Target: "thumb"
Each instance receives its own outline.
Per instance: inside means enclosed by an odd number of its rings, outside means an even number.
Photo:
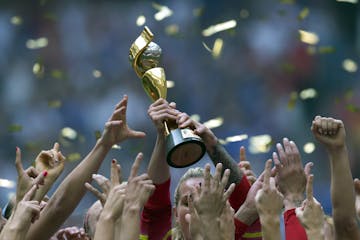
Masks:
[[[188,213],[185,215],[185,219],[188,224],[192,223],[191,222],[191,215],[192,214]]]

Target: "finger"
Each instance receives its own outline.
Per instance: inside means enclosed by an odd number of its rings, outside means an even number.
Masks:
[[[119,178],[119,182],[122,183],[122,172],[121,165],[119,164],[117,164],[117,169]]]
[[[85,185],[86,189],[90,191],[92,193],[103,203],[104,203],[106,199],[105,199],[103,194],[90,184],[86,182]]]
[[[138,171],[142,160],[143,159],[143,155],[140,151],[136,157],[136,158],[132,166],[129,178],[128,177],[128,181],[129,181],[138,175]]]
[[[281,159],[281,164],[286,165],[287,165],[287,159],[283,146],[279,143],[277,143],[276,147],[279,155],[280,161]]]
[[[53,148],[56,152],[58,152],[60,147],[59,143],[57,142],[55,142]]]
[[[213,182],[217,185],[220,181],[220,179],[222,171],[222,163],[218,163],[216,166],[215,171],[214,178],[213,176],[212,182]]]
[[[283,144],[285,151],[286,156],[285,161],[285,163],[283,162],[283,164],[289,164],[292,163],[288,161],[291,160],[288,158],[292,158],[293,154],[292,153],[292,149],[290,145],[289,139],[287,138],[283,138]],[[280,157],[281,161],[283,161],[283,159],[281,159],[281,155]]]
[[[210,175],[211,177],[210,170],[210,165],[208,164],[206,164],[204,170],[204,189],[202,190],[207,191],[208,191],[210,187]]]
[[[130,129],[129,136],[131,138],[144,138],[146,135],[146,133],[141,131],[137,131]]]
[[[282,165],[280,161],[279,160],[278,156],[276,152],[272,152],[274,153],[272,155],[276,170],[279,171],[280,171]]]
[[[39,174],[38,170],[37,170],[32,166],[28,168],[25,170],[25,172],[28,176],[32,178],[36,178]]]
[[[304,172],[306,176],[309,176],[311,172],[313,165],[314,165],[313,162],[309,162],[305,165],[304,170]]]
[[[101,188],[103,192],[107,193],[109,192],[111,187],[111,183],[110,180],[103,176],[99,174],[94,174],[93,173],[92,178]]]
[[[289,144],[290,144],[291,152],[294,158],[294,163],[298,164],[302,164],[301,163],[300,153],[297,146],[294,141],[290,141]]]
[[[119,177],[119,170],[118,168],[116,159],[113,159],[111,165],[111,175],[110,177],[112,186],[115,186],[120,184]]]
[[[229,187],[225,192],[223,196],[225,201],[226,200],[227,200],[233,192],[235,189],[235,185],[236,187],[235,183],[232,183]]]
[[[264,178],[263,187],[264,191],[268,191],[266,190],[270,189],[270,183],[271,167],[272,163],[271,159],[268,159],[265,164],[264,174]]]
[[[230,173],[230,169],[226,169],[224,172],[223,176],[221,180],[221,189],[219,190],[223,191],[223,190],[227,184],[229,179]]]
[[[33,196],[34,197],[38,187],[35,183],[25,195],[24,194],[23,201],[27,201],[32,200]]]
[[[246,150],[244,146],[241,146],[240,149],[240,157],[239,158],[240,162],[239,163],[243,162],[241,161],[246,161],[247,160],[246,155]]]
[[[309,201],[313,201],[313,176],[314,175],[310,174],[307,179],[306,190],[307,200]]]
[[[24,171],[21,159],[21,151],[19,147],[16,147],[16,159],[15,161],[16,169],[19,177],[23,172]]]
[[[40,174],[34,179],[33,184],[37,185],[45,183],[44,182],[44,180],[48,173],[47,171],[43,171],[42,174]]]
[[[321,122],[321,124],[322,134],[326,135],[327,133],[327,123],[326,119],[323,119]]]

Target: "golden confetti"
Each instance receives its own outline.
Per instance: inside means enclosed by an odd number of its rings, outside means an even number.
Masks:
[[[40,78],[43,77],[45,70],[45,68],[43,64],[39,62],[36,62],[34,65],[32,70],[33,70],[34,75]]]
[[[93,69],[93,76],[96,78],[100,78],[102,75],[101,71],[95,69],[94,71]]]
[[[202,124],[204,125],[210,129],[211,129],[221,126],[223,123],[223,118],[221,117],[217,117],[219,118],[212,119],[205,122]]]
[[[212,55],[216,60],[219,57],[222,51],[223,44],[223,40],[219,38],[217,38],[214,43],[213,52],[212,50]]]
[[[40,37],[42,38],[34,39],[29,39],[26,43],[26,47],[29,49],[38,49],[43,48],[47,46],[48,46],[48,39],[44,37]]]
[[[71,153],[67,155],[66,158],[67,161],[72,162],[77,161],[81,159],[81,154],[79,153]]]
[[[240,18],[245,19],[249,17],[250,15],[249,11],[246,9],[241,9],[240,12]]]
[[[244,140],[248,138],[248,135],[247,134],[243,134],[241,135],[237,135],[228,137],[224,140],[227,142],[238,142]]]
[[[165,29],[165,33],[168,35],[173,36],[178,34],[179,32],[179,26],[176,24],[170,24],[172,25],[168,25]]]
[[[199,122],[200,120],[200,115],[196,114],[194,114],[189,117],[195,121]]]
[[[96,141],[97,140],[101,137],[102,134],[100,130],[96,130],[94,133]]]
[[[300,94],[299,94],[301,99],[303,99],[303,100],[317,97],[317,91],[315,89],[311,88],[307,89],[305,89],[300,92]]]
[[[321,46],[318,48],[318,52],[321,54],[328,54],[333,53],[335,52],[335,48],[331,46]]]
[[[7,188],[14,188],[16,185],[17,184],[13,181],[6,179],[0,179],[0,187]]]
[[[202,42],[203,45],[207,51],[212,52],[212,49],[204,42]]]
[[[226,145],[227,144],[226,140],[222,139],[218,139],[219,143],[223,145]]]
[[[11,17],[11,20],[10,20],[13,25],[21,25],[23,21],[21,17],[19,16],[15,16]]]
[[[136,25],[139,26],[143,26],[146,22],[146,17],[142,15],[138,16],[138,17],[136,21]]]
[[[171,88],[175,87],[175,82],[173,81],[167,80],[166,83],[168,89]]]
[[[295,107],[298,96],[297,92],[294,91],[290,93],[290,98],[288,104],[288,109],[293,109]]]
[[[355,104],[347,104],[346,107],[347,110],[354,113],[357,112],[359,112],[360,110],[360,108],[359,107],[354,105]]]
[[[48,102],[48,107],[53,108],[57,108],[61,107],[62,103],[60,100],[53,100]]]
[[[228,21],[214,25],[213,25],[202,31],[202,35],[205,37],[208,37],[216,33],[230,29],[235,28],[237,24],[238,23],[234,20],[229,20],[231,21]]]
[[[192,11],[194,16],[196,17],[200,17],[203,13],[203,9],[204,8],[201,7],[193,9],[193,11]]]
[[[61,130],[61,134],[62,136],[71,140],[74,140],[77,136],[77,132],[73,129],[69,127],[66,127]]]
[[[155,20],[160,21],[166,18],[171,16],[173,13],[173,11],[166,6],[155,3],[153,3],[152,6],[157,10],[159,11],[154,15]]]
[[[18,132],[22,131],[22,127],[23,128],[21,125],[17,124],[10,124],[12,125],[8,126],[8,131],[13,132]]]
[[[249,152],[254,153],[252,154],[261,153],[265,153],[269,152],[272,143],[272,139],[270,135],[264,134],[266,135],[261,135],[250,137],[249,142]]]
[[[315,33],[302,30],[298,30],[300,35],[300,40],[305,43],[312,45],[314,45],[318,43],[319,42],[319,38],[317,34]]]
[[[302,9],[298,16],[298,20],[302,21],[303,20],[308,16],[310,11],[309,12],[309,8],[306,7]]]
[[[117,144],[114,144],[112,147],[112,149],[121,149],[121,146]]]
[[[335,0],[338,2],[345,2],[354,4],[358,3],[358,0]]]
[[[309,143],[306,143],[303,147],[304,152],[308,154],[312,153],[313,151],[314,153],[315,148],[315,144],[311,142],[307,142]]]
[[[354,61],[350,59],[345,59],[342,64],[343,67],[345,71],[352,73],[357,71],[357,63]]]
[[[51,76],[56,79],[62,79],[64,78],[64,74],[61,70],[55,69],[51,71]]]

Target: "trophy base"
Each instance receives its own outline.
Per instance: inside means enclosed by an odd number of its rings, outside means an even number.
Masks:
[[[202,158],[206,151],[205,145],[199,136],[195,135],[190,129],[175,129],[170,132],[166,139],[167,151],[167,163],[171,166],[177,168],[183,168],[191,165],[197,162]]]

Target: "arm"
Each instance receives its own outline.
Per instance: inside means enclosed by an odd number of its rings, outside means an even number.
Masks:
[[[22,200],[17,204],[13,213],[10,217],[3,229],[0,235],[0,240],[9,240],[7,239],[16,240],[26,240],[26,235],[30,226],[32,222],[36,221],[39,217],[40,213],[40,207],[39,202],[33,199],[39,186],[39,183],[43,181],[47,173],[45,172],[37,177],[34,181],[32,186],[28,192],[24,196]]]
[[[358,217],[360,220],[360,181],[357,177],[355,180],[354,178],[354,185],[356,197],[355,203],[356,211]]]
[[[27,236],[27,239],[32,240],[32,239],[37,240],[42,239],[46,240],[50,238],[73,211],[87,190],[84,186],[85,182],[90,181],[93,173],[96,173],[105,157],[113,145],[123,141],[128,138],[134,138],[145,137],[144,133],[135,131],[129,128],[126,122],[126,111],[128,98],[125,96],[117,105],[112,115],[109,120],[105,125],[105,128],[101,137],[97,142],[91,151],[81,162],[64,180],[50,199],[46,207],[41,213],[41,217],[39,221],[31,227]],[[43,231],[43,229],[47,229],[47,231]],[[67,196],[73,196],[70,198]]]
[[[219,163],[222,163],[223,167],[223,172],[226,168],[230,170],[230,175],[228,185],[232,183],[238,184],[241,181],[243,174],[234,160],[228,153],[223,146],[219,143],[217,138],[211,130],[204,125],[192,119],[185,113],[181,113],[178,118],[177,121],[179,128],[184,128],[188,127],[192,129],[196,135],[200,136],[204,143],[206,147],[207,152],[212,161],[215,166]]]
[[[264,179],[263,185],[261,189],[257,192],[255,199],[256,205],[259,215],[262,228],[262,234],[263,240],[281,240],[280,227],[280,215],[283,205],[283,195],[276,189],[275,185],[275,181],[271,181],[270,174],[271,176],[271,164],[272,162],[270,158],[265,164]]]
[[[143,157],[142,153],[139,153],[132,167],[128,181],[127,185],[126,190],[125,200],[123,213],[121,217],[121,234],[119,239],[126,240],[138,239],[140,234],[140,212],[151,195],[155,189],[155,187],[152,182],[149,178],[147,174],[143,174],[138,177],[138,170]]]
[[[339,120],[317,116],[313,121],[311,129],[315,138],[325,146],[329,156],[331,171],[331,195],[333,210],[333,215],[336,237],[339,239],[360,239],[360,234],[357,223],[355,208],[355,196],[352,177],[346,144],[345,142],[346,134],[343,122]]]
[[[302,207],[296,208],[296,215],[304,227],[309,240],[325,240],[324,229],[324,223],[325,216],[321,205],[313,196],[313,175],[309,175],[307,179],[306,192],[307,198],[303,201]]]
[[[306,184],[306,175],[309,173],[312,163],[307,163],[304,170],[302,163],[300,154],[296,145],[293,141],[289,141],[286,137],[283,140],[283,147],[279,142],[276,146],[279,154],[273,153],[273,159],[277,172],[275,179],[278,186],[279,190],[284,196],[284,203],[285,211],[284,215],[286,239],[307,239],[305,231],[298,219],[296,218],[295,209],[296,207],[300,207],[302,202],[304,199],[304,195]]]

